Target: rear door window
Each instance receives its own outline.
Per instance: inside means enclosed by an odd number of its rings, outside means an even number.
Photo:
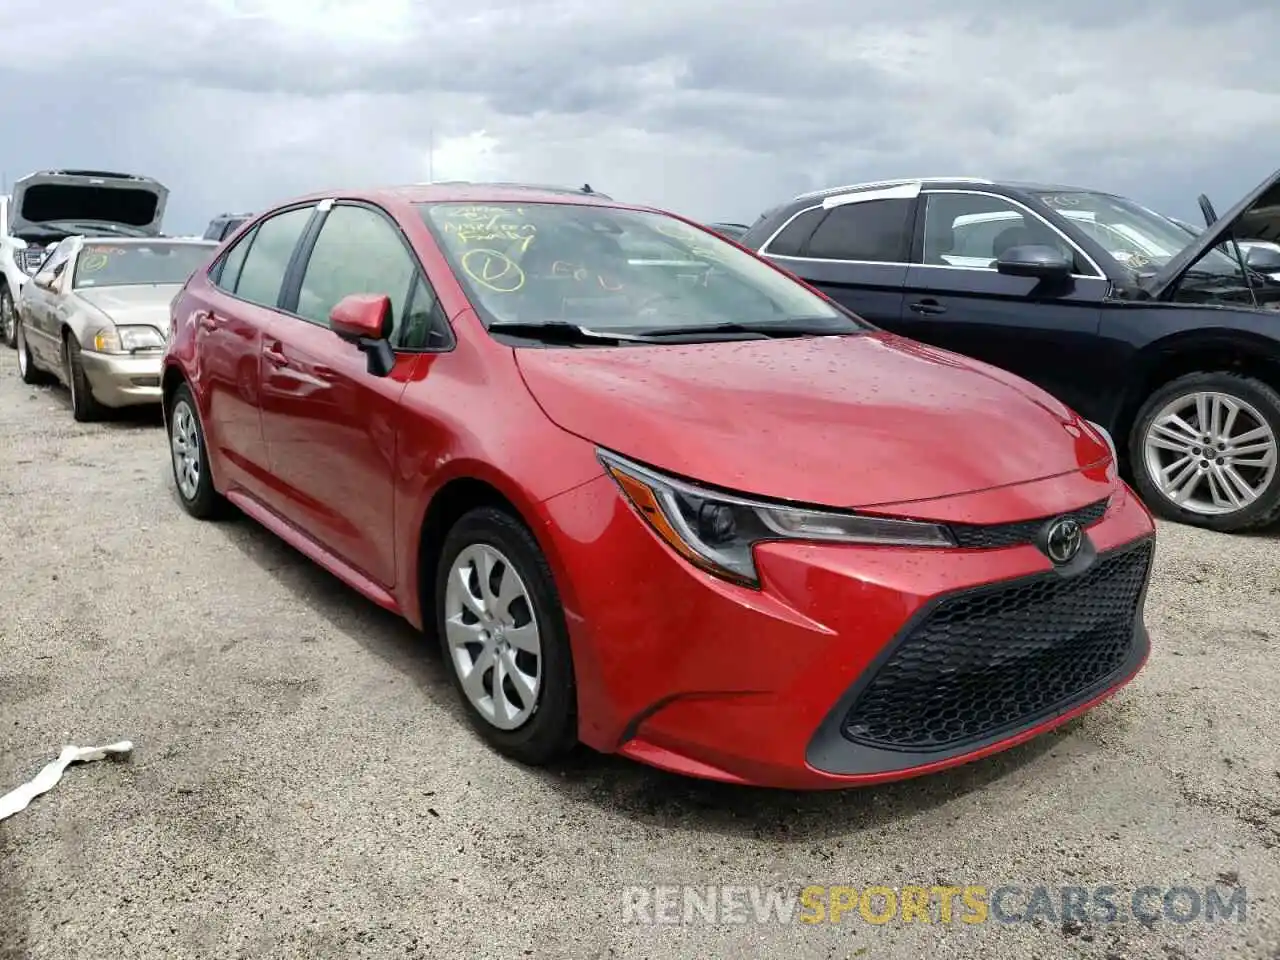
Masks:
[[[827,212],[820,206],[813,209],[807,210],[794,217],[766,247],[763,253],[778,256],[799,256],[806,242],[813,233],[815,228]]]
[[[834,207],[813,232],[802,255],[816,259],[895,263],[907,263],[910,243],[910,219],[914,209],[913,200],[895,198],[849,203]]]
[[[314,208],[310,206],[289,210],[266,219],[255,230],[237,277],[234,292],[237,297],[271,308],[277,307],[283,282],[299,239],[309,223]]]

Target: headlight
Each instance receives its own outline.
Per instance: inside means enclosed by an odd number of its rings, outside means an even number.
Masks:
[[[131,353],[139,350],[162,349],[165,345],[164,337],[154,328],[149,326],[100,327],[88,340],[87,347],[95,352],[113,354]]]
[[[743,585],[757,586],[759,582],[752,550],[756,543],[773,540],[827,541],[882,545],[937,547],[955,546],[945,527],[925,522],[879,518],[832,511],[816,510],[759,501],[711,490],[673,478],[604,450],[598,450],[598,457],[643,518],[670,547],[700,569]]]

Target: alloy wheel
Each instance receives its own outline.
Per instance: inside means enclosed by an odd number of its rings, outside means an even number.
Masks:
[[[13,342],[17,332],[17,324],[16,309],[11,295],[6,289],[5,293],[0,294],[0,339],[7,343]]]
[[[180,492],[184,499],[191,502],[196,497],[199,487],[202,462],[200,441],[194,413],[186,400],[180,400],[174,405],[171,415],[171,446],[175,478]]]
[[[1277,439],[1272,427],[1257,408],[1239,397],[1220,392],[1202,391],[1178,396],[1163,407],[1152,420],[1144,438],[1144,453],[1147,471],[1166,498],[1183,509],[1203,516],[1226,515],[1249,507],[1269,488],[1277,468]]]
[[[20,323],[14,327],[15,344],[17,350],[19,371],[24,381],[27,377],[29,372],[28,367],[28,359],[25,340],[25,334]]]
[[[462,550],[452,564],[445,592],[444,624],[449,655],[469,702],[489,724],[503,730],[513,730],[525,723],[535,710],[542,679],[542,639],[527,586],[512,562],[492,545],[476,543]]]

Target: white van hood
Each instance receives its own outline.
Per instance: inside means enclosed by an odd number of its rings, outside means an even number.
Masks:
[[[51,229],[74,233],[111,235],[113,226],[125,228],[133,235],[156,236],[160,233],[169,190],[153,178],[120,173],[82,170],[38,171],[14,182],[9,212],[8,234],[30,240],[43,240]]]

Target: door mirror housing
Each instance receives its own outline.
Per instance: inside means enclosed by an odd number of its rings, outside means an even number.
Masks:
[[[1014,246],[1003,253],[996,262],[996,270],[1005,275],[1034,278],[1044,280],[1064,280],[1071,276],[1073,264],[1060,251],[1051,247],[1038,245]]]
[[[367,358],[367,370],[370,375],[381,377],[389,375],[395,364],[395,355],[388,340],[393,328],[394,320],[389,296],[381,294],[354,294],[343,298],[333,308],[330,314],[330,327],[338,337],[355,345]]]
[[[1270,247],[1253,246],[1249,249],[1245,257],[1246,264],[1255,271],[1268,274],[1280,272],[1280,251]]]
[[[52,290],[56,281],[54,273],[50,271],[40,271],[32,278],[32,282],[38,287],[45,290]]]

